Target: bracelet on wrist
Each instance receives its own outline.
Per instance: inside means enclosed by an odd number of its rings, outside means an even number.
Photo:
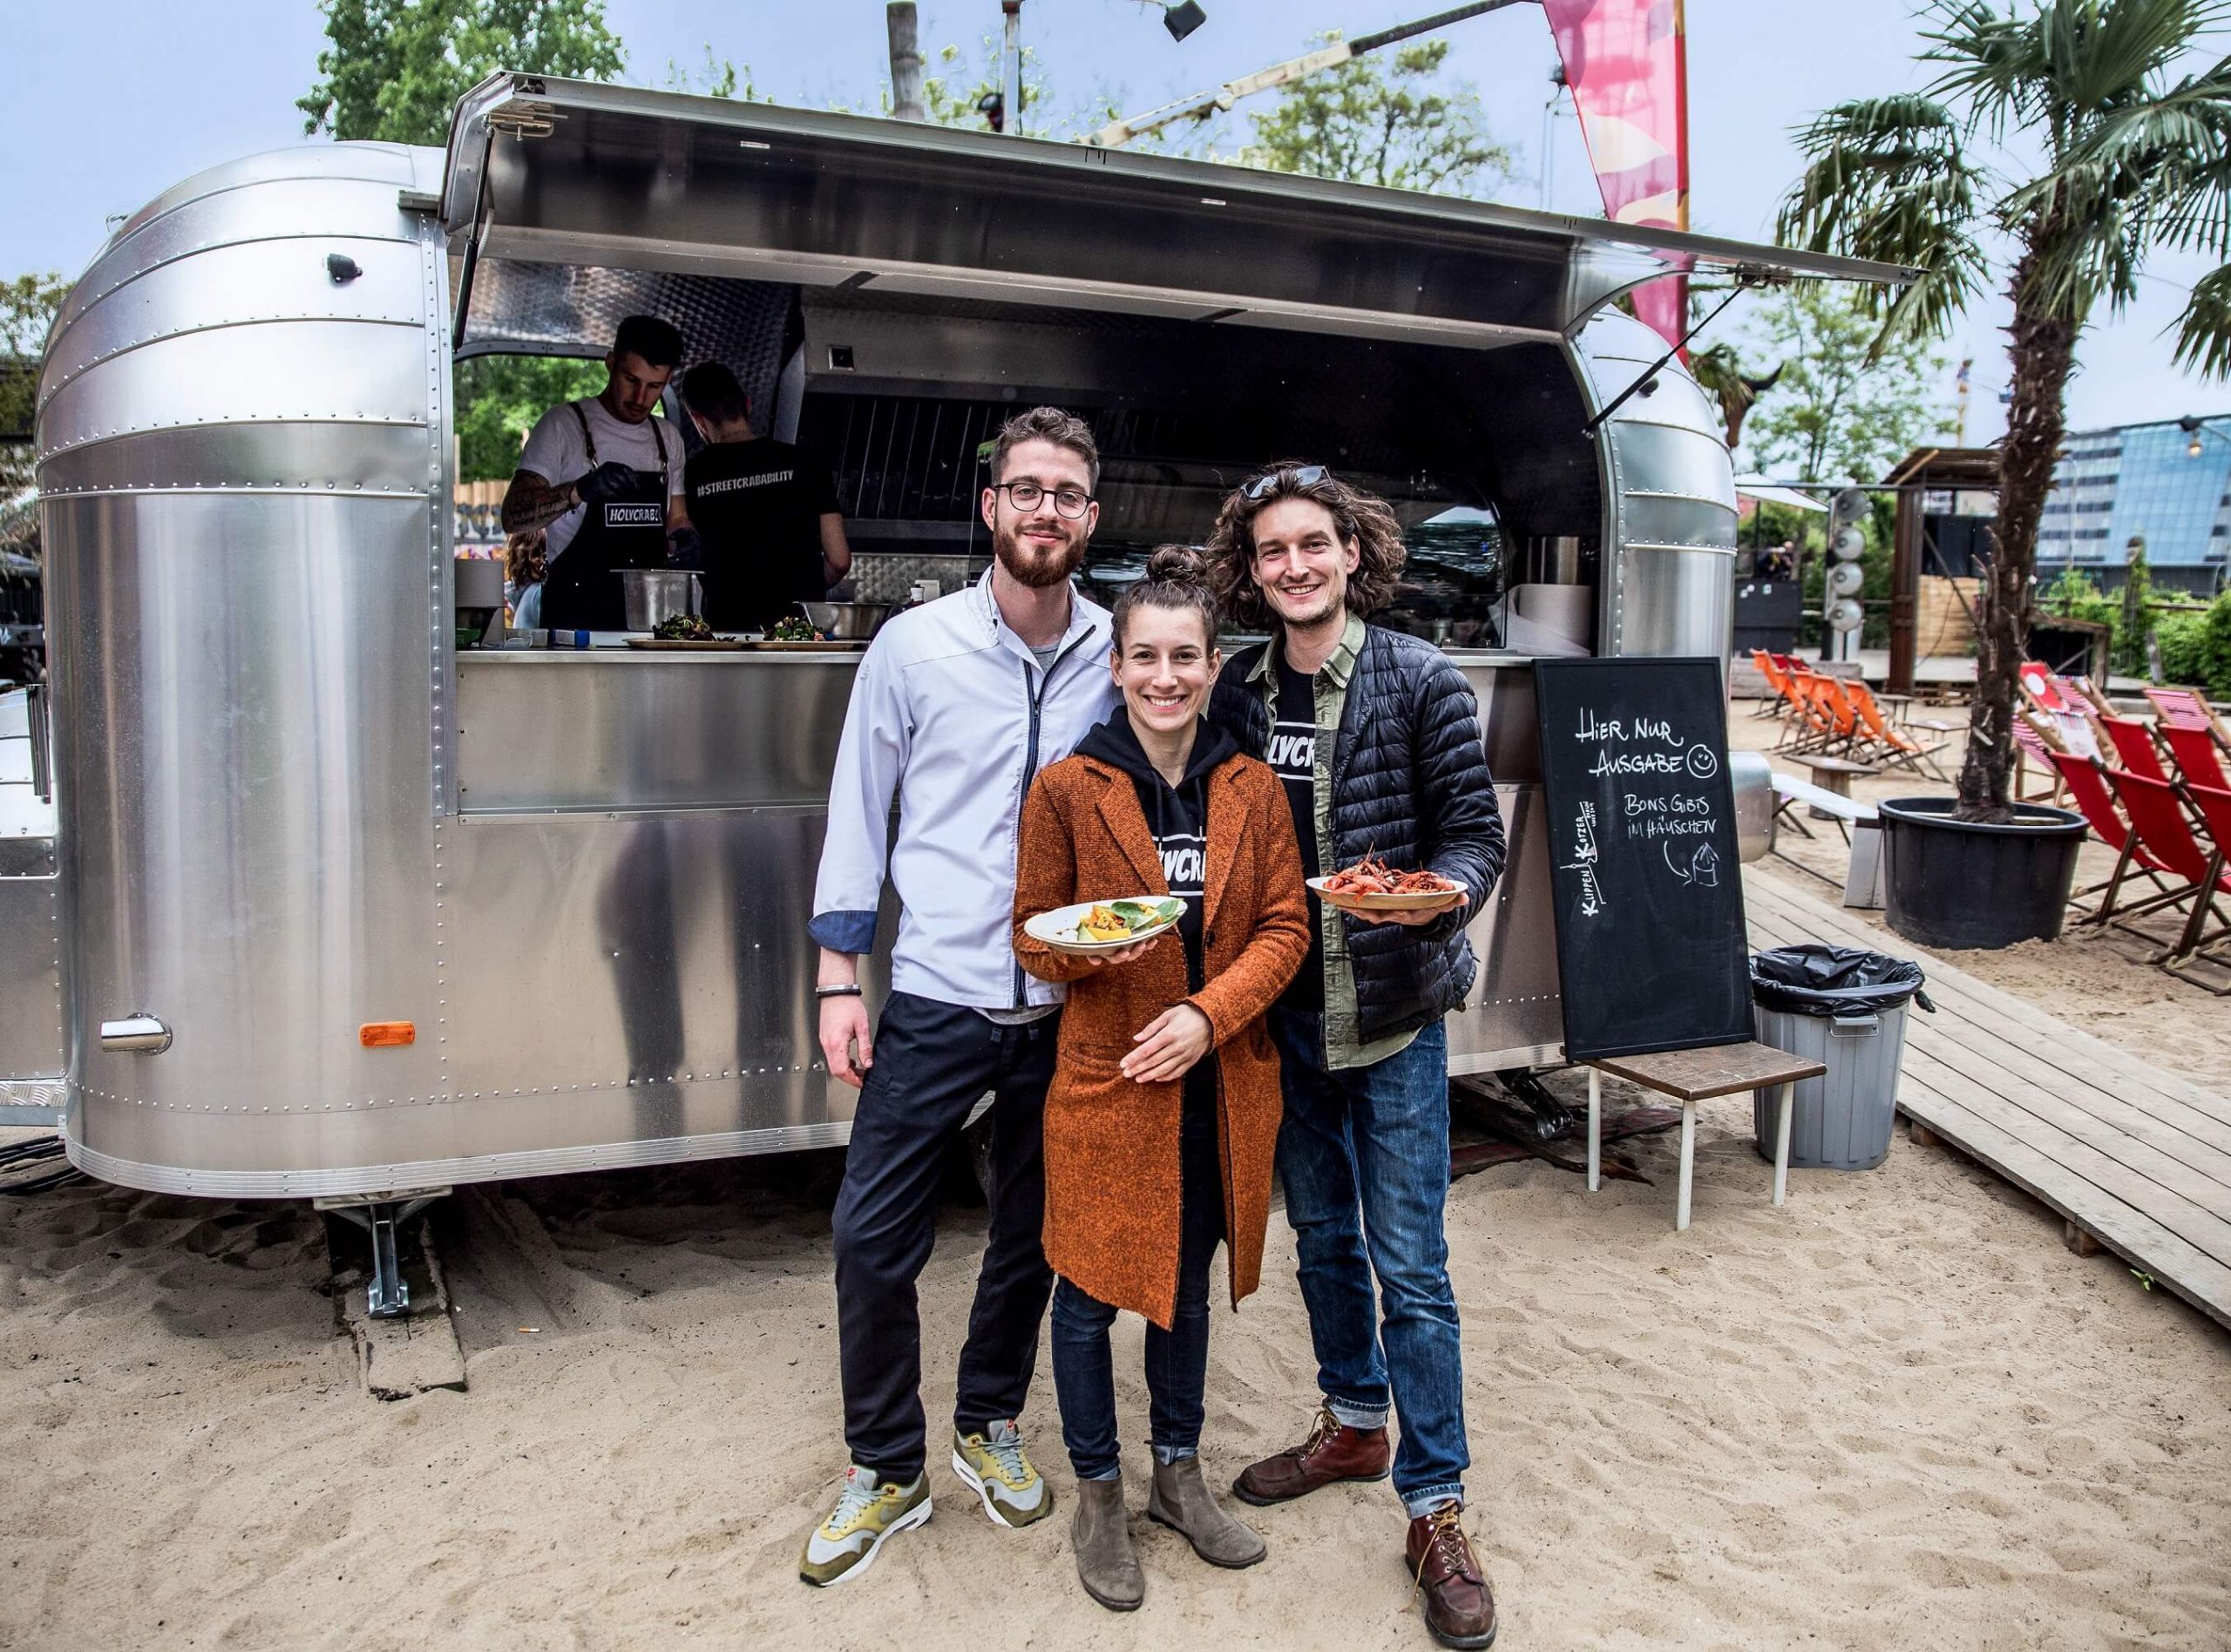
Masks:
[[[839,984],[836,985],[817,985],[814,991],[817,1000],[844,997],[862,997],[862,987],[857,984]]]

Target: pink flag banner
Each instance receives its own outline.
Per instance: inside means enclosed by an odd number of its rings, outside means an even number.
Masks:
[[[1634,226],[1684,229],[1688,227],[1685,32],[1682,0],[1542,0],[1575,102],[1607,218]],[[1646,284],[1632,295],[1638,316],[1672,343],[1686,331],[1686,277],[1676,275]]]

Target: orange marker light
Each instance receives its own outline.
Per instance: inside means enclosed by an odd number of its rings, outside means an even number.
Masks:
[[[414,1022],[400,1021],[364,1023],[359,1027],[360,1044],[366,1048],[409,1046],[415,1043],[416,1031]]]

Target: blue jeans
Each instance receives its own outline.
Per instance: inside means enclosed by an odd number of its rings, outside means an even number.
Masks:
[[[1322,1016],[1280,1008],[1272,1011],[1270,1024],[1280,1052],[1285,1110],[1277,1153],[1287,1217],[1296,1235],[1300,1288],[1308,1311],[1322,1394],[1337,1420],[1359,1429],[1384,1426],[1391,1406],[1400,1425],[1392,1480],[1412,1518],[1463,1494],[1461,1477],[1469,1462],[1464,1418],[1459,1318],[1448,1272],[1443,1212],[1448,1181],[1448,1118],[1446,1033],[1440,1021],[1424,1029],[1407,1049],[1368,1067],[1332,1071],[1324,1066]]]
[[[1224,1202],[1213,1080],[1204,1086],[1188,1083],[1181,1128],[1181,1196],[1179,1263],[1172,1326],[1167,1332],[1149,1323],[1145,1332],[1144,1364],[1149,1396],[1149,1437],[1155,1458],[1164,1464],[1197,1454],[1204,1418],[1204,1393],[1210,1330],[1209,1283],[1216,1248],[1224,1235]],[[1109,1332],[1118,1311],[1062,1276],[1055,1284],[1050,1324],[1051,1356],[1065,1443],[1074,1471],[1080,1480],[1111,1479],[1119,1472],[1120,1437],[1116,1418]]]

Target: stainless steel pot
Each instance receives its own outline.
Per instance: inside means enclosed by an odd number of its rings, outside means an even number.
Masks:
[[[696,573],[684,570],[620,570],[617,574],[623,586],[626,629],[632,633],[648,633],[669,618],[699,612],[701,597]]]
[[[894,604],[854,602],[800,602],[798,607],[813,626],[830,640],[868,640],[894,610]]]

